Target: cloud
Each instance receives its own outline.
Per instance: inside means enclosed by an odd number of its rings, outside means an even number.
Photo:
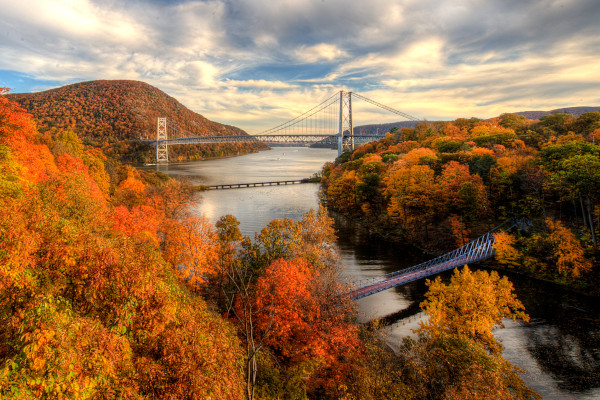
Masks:
[[[94,79],[139,79],[158,87],[194,110],[210,118],[251,130],[271,127],[314,106],[318,101],[340,89],[355,91],[411,114],[432,119],[465,116],[490,116],[502,111],[600,104],[600,36],[599,32],[600,8],[591,0],[373,0],[367,3],[338,0],[283,0],[266,4],[263,0],[135,0],[124,2],[113,0],[30,0],[23,2],[0,0],[0,70],[14,71],[6,77],[27,76],[31,88]],[[376,122],[387,117],[373,108],[362,114]]]
[[[295,89],[299,86],[279,81],[254,80],[238,81],[228,79],[223,82],[223,86],[227,87],[242,88],[268,89]]]
[[[349,54],[345,51],[340,49],[334,45],[323,43],[311,46],[300,45],[295,51],[295,57],[299,62],[308,63],[315,63],[321,61],[330,61],[347,58]]]

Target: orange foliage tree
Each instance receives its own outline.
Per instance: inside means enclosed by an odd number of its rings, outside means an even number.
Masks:
[[[191,286],[195,288],[202,286],[207,282],[210,275],[214,275],[217,269],[219,250],[219,243],[217,234],[205,218],[199,217],[188,217],[181,221],[167,220],[163,227],[164,238],[163,243],[163,255],[166,260],[176,267],[184,280]]]
[[[554,256],[558,273],[569,278],[578,278],[583,274],[592,270],[592,264],[584,255],[584,251],[579,240],[575,236],[572,231],[564,227],[560,221],[553,221],[547,218],[546,223],[550,231],[549,239],[554,251]]]
[[[29,117],[17,107],[0,97],[0,258],[0,397],[10,399],[65,398],[215,398],[238,399],[243,397],[243,372],[239,367],[242,355],[233,327],[208,309],[200,297],[191,295],[178,278],[172,266],[163,259],[157,240],[148,240],[147,230],[158,238],[154,224],[142,220],[144,216],[126,218],[117,225],[114,217],[125,210],[132,213],[147,211],[152,215],[164,215],[163,209],[114,208],[102,188],[110,184],[100,170],[90,175],[91,167],[74,154],[87,149],[76,148],[58,154],[55,160],[46,146],[33,143],[39,138]]]
[[[344,300],[340,287],[333,286],[303,258],[296,258],[291,260],[278,259],[267,267],[256,283],[256,294],[254,300],[254,309],[265,311],[259,313],[256,322],[257,330],[265,336],[265,343],[274,353],[280,364],[288,368],[300,368],[304,374],[315,375],[312,380],[316,379],[331,390],[335,390],[337,376],[339,381],[344,375],[345,361],[358,355],[359,346],[357,326],[351,323],[349,318],[354,310],[349,298]],[[323,381],[319,379],[318,371],[325,369],[335,372]]]

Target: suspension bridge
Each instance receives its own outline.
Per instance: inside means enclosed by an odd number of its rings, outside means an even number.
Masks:
[[[420,121],[420,119],[382,104],[356,93],[344,91],[340,91],[306,112],[282,124],[255,135],[233,135],[229,136],[217,135],[198,135],[185,130],[165,118],[158,118],[156,134],[156,140],[152,140],[156,147],[156,159],[158,163],[168,162],[168,146],[190,144],[235,143],[263,143],[269,145],[285,145],[306,146],[314,144],[319,144],[333,148],[337,147],[339,156],[345,151],[352,150],[358,145],[380,139],[385,136],[379,134],[375,135],[354,135],[352,103],[354,98],[361,100],[411,121]]]
[[[355,288],[350,293],[350,297],[357,300],[397,286],[399,286],[452,269],[468,264],[488,259],[494,256],[495,252],[494,246],[495,242],[493,233],[500,230],[504,226],[511,222],[511,226],[502,230],[506,231],[514,227],[526,228],[527,222],[511,219],[489,231],[483,235],[452,251],[436,258],[414,266],[387,274],[379,277],[364,279],[354,283]]]

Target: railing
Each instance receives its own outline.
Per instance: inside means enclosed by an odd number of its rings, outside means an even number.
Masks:
[[[353,299],[357,299],[365,297],[390,288],[404,284],[466,264],[483,260],[494,256],[494,245],[495,241],[492,233],[489,232],[463,246],[441,256],[414,266],[378,277],[363,279],[354,283],[358,288],[352,291],[350,295]]]

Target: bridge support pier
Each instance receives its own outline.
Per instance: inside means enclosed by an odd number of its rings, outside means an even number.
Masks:
[[[158,118],[157,126],[156,147],[156,159],[157,163],[168,162],[168,146],[165,141],[167,138],[167,127],[166,118]]]

